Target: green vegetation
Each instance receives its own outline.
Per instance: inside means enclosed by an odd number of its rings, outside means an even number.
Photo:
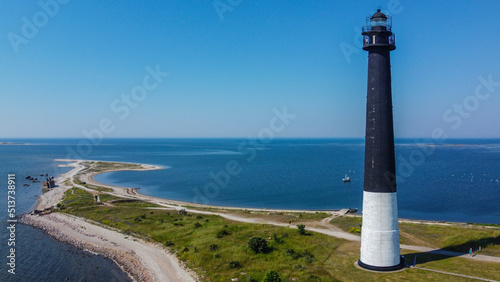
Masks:
[[[306,235],[305,225],[301,224],[299,224],[298,226],[297,224],[298,231],[300,235]]]
[[[241,268],[241,263],[240,265],[239,261],[231,261],[228,266],[230,269],[239,268]]]
[[[349,229],[349,233],[356,234],[360,235],[361,233],[361,228],[350,227]]]
[[[282,281],[278,273],[274,270],[271,270],[267,271],[264,277],[263,282],[278,282]]]
[[[349,232],[351,227],[352,228],[361,228],[362,220],[362,218],[357,216],[338,216],[333,218],[330,222],[330,223],[343,230],[347,232]]]
[[[86,172],[102,172],[112,170],[124,170],[131,169],[129,170],[136,169],[142,169],[142,165],[138,164],[125,163],[111,162],[89,162],[85,165],[89,167],[88,168]]]
[[[353,264],[359,257],[359,243],[344,240],[312,232],[307,232],[308,236],[303,236],[293,229],[286,227],[234,222],[215,215],[200,215],[168,210],[152,209],[148,206],[153,204],[141,202],[118,202],[108,205],[96,205],[90,193],[75,188],[68,191],[62,203],[67,207],[63,212],[87,218],[121,230],[125,236],[132,236],[160,242],[167,247],[202,277],[202,281],[229,281],[233,278],[243,281],[369,281],[373,280],[396,281],[421,281],[425,280],[448,281],[466,281],[458,277],[423,270],[415,268],[395,273],[374,273],[356,269]],[[418,254],[418,263],[424,267],[486,278],[496,280],[500,280],[500,269],[497,264],[457,258],[444,257],[430,254]],[[415,252],[406,252],[405,257],[411,259],[415,256]],[[255,241],[257,252],[250,245],[250,241]],[[107,197],[102,192],[99,196],[101,200]],[[261,252],[266,247],[266,252]]]
[[[99,194],[99,199],[100,197],[101,202],[107,202],[119,200],[123,199],[123,198],[112,195],[106,194]]]
[[[223,213],[225,212],[245,217],[258,218],[265,218],[276,222],[287,223],[292,220],[292,224],[300,223],[304,223],[316,221],[332,216],[325,212],[285,212],[287,211],[279,212],[274,212],[262,210],[235,209],[222,208],[214,207],[202,207],[192,206],[186,205],[185,207],[190,209],[194,209],[202,211],[209,211]]]
[[[399,223],[400,233],[400,240],[402,244],[425,246],[466,253],[471,247],[476,253],[481,246],[480,254],[494,256],[500,256],[500,228],[492,224],[485,225],[483,224],[461,224],[457,223],[443,224],[411,223],[404,222]],[[345,231],[352,233],[360,233],[360,229],[362,222],[361,217],[353,216],[336,217],[329,222]]]
[[[404,234],[404,242],[408,242],[416,241],[412,238],[416,238],[425,242],[430,245],[452,251],[467,253],[470,247],[476,252],[481,247],[480,254],[494,256],[500,256],[500,228],[475,226],[473,225],[435,225],[412,223],[400,223],[400,232]]]
[[[95,204],[95,201],[93,195],[81,189],[76,188],[72,188],[72,189],[67,190],[64,195],[63,200],[58,204],[60,209],[63,209],[71,207],[86,207]]]
[[[252,237],[248,242],[248,244],[249,248],[257,254],[260,253],[266,253],[270,251],[271,250],[267,244],[267,241],[264,239],[260,237]]]

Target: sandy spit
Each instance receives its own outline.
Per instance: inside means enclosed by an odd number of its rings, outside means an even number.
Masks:
[[[135,281],[201,281],[199,277],[166,248],[159,243],[147,242],[141,239],[126,235],[119,231],[86,219],[62,213],[53,213],[42,215],[31,213],[22,216],[22,222],[42,230],[59,241],[73,245],[79,248],[103,255],[113,260]],[[57,160],[61,161],[72,161],[72,163],[60,166],[70,166],[75,168],[55,179],[57,187],[39,196],[36,210],[43,210],[54,206],[62,199],[64,192],[74,186],[73,177],[85,167],[81,165],[82,160]],[[145,170],[152,169],[160,169],[149,165]],[[64,184],[68,179],[72,185]]]

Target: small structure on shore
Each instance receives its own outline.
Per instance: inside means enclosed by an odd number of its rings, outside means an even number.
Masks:
[[[50,188],[54,188],[55,186],[55,181],[53,176],[46,178],[46,181],[42,182],[42,191],[43,193],[47,192]]]

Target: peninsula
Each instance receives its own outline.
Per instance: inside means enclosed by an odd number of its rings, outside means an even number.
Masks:
[[[484,225],[400,220],[402,253],[408,266],[404,271],[393,273],[370,273],[353,266],[359,254],[361,216],[346,214],[349,210],[325,211],[249,209],[209,206],[158,198],[140,194],[137,188],[116,187],[96,182],[93,177],[100,173],[122,170],[157,170],[163,167],[141,164],[80,160],[56,160],[67,163],[60,166],[69,166],[73,169],[55,179],[56,186],[40,196],[34,212],[23,216],[23,222],[43,230],[58,240],[111,258],[135,281],[260,281],[276,275],[282,279],[302,281],[324,281],[332,279],[351,280],[367,279],[373,275],[378,279],[437,279],[446,281],[475,278],[486,279],[492,281],[500,279],[500,227],[496,225]],[[263,238],[262,248],[255,251],[252,247],[251,238]],[[471,246],[476,253],[471,258],[466,252]]]

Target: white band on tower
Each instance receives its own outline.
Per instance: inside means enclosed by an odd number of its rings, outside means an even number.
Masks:
[[[385,193],[371,192],[363,191],[363,215],[361,237],[361,254],[360,261],[364,264],[375,267],[392,267],[400,264],[400,249],[398,220],[397,193]]]

